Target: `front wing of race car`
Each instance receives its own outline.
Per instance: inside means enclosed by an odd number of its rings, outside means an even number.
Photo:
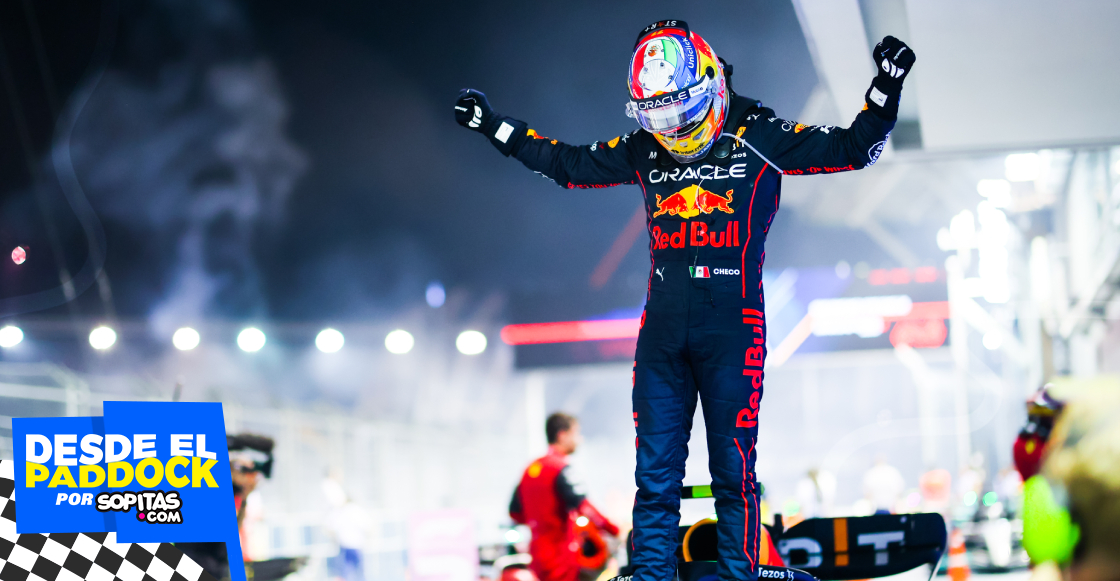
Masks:
[[[883,577],[911,570],[927,563],[935,572],[947,546],[947,528],[943,517],[935,513],[913,513],[909,514],[807,519],[786,530],[782,528],[780,515],[776,517],[774,526],[766,525],[761,558],[761,563],[782,564],[789,568],[760,565],[760,580],[766,574],[770,578],[786,581],[808,581],[814,578],[831,581],[842,581]],[[706,520],[680,528],[680,546],[677,553],[679,581],[698,581],[715,574],[716,542],[715,520]],[[682,499],[711,497],[710,486],[689,486],[682,489]],[[767,555],[775,548],[777,555]]]
[[[947,531],[944,517],[934,513],[913,513],[907,514],[808,519],[778,534],[771,529],[771,536],[775,538],[778,551],[789,566],[801,568],[821,579],[838,581],[881,577],[905,572],[927,563],[935,571],[947,547]]]

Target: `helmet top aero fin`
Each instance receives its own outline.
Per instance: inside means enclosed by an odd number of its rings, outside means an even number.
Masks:
[[[686,37],[691,35],[688,25],[684,20],[661,20],[653,23],[644,28],[639,34],[634,45],[635,50],[643,39],[649,34],[657,30],[665,28],[678,28],[683,30]]]

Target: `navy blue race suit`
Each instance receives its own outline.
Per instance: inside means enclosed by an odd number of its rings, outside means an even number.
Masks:
[[[637,435],[636,501],[634,506],[633,575],[640,581],[668,581],[675,576],[681,485],[697,396],[702,403],[718,522],[719,577],[723,580],[756,580],[759,549],[759,494],[754,472],[759,408],[763,390],[763,365],[767,347],[761,270],[767,233],[779,205],[781,176],[832,173],[863,168],[875,163],[895,122],[877,109],[860,111],[850,128],[807,126],[781,119],[757,101],[738,96],[733,99],[724,135],[703,160],[683,165],[674,161],[649,133],[641,130],[603,142],[575,147],[542,137],[519,121],[507,118],[495,146],[565,188],[596,188],[638,183],[644,194],[651,261],[647,300],[634,363],[633,411]]]

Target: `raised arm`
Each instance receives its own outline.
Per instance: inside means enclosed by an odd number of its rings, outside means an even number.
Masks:
[[[575,146],[540,136],[524,122],[495,114],[483,93],[467,89],[461,92],[455,107],[456,120],[463,126],[484,134],[503,155],[515,157],[530,169],[548,177],[564,188],[594,188],[636,183],[637,175],[634,168],[631,144],[637,132],[617,137],[605,142],[596,142],[589,145]]]
[[[913,51],[901,41],[889,36],[876,46],[873,55],[876,61],[878,73],[865,95],[865,105],[850,127],[810,126],[778,118],[768,109],[761,109],[748,116],[748,131],[742,137],[773,165],[785,174],[797,175],[857,170],[873,164],[878,158],[895,123],[903,80],[913,66],[915,59]]]

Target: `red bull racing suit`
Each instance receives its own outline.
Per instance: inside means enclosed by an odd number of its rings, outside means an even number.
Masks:
[[[680,494],[693,415],[698,396],[703,409],[718,522],[719,578],[724,579],[756,579],[759,548],[759,492],[754,473],[757,434],[767,346],[761,270],[765,259],[764,242],[778,206],[783,175],[825,174],[865,168],[876,161],[894,124],[894,116],[864,108],[849,128],[804,125],[782,119],[759,102],[736,95],[722,137],[703,160],[682,165],[673,160],[649,133],[641,130],[603,142],[575,147],[541,136],[521,122],[506,117],[495,146],[565,188],[600,188],[626,184],[639,184],[644,194],[651,264],[646,303],[634,365],[633,406],[637,454],[632,562],[634,579],[668,581],[675,576]]]

